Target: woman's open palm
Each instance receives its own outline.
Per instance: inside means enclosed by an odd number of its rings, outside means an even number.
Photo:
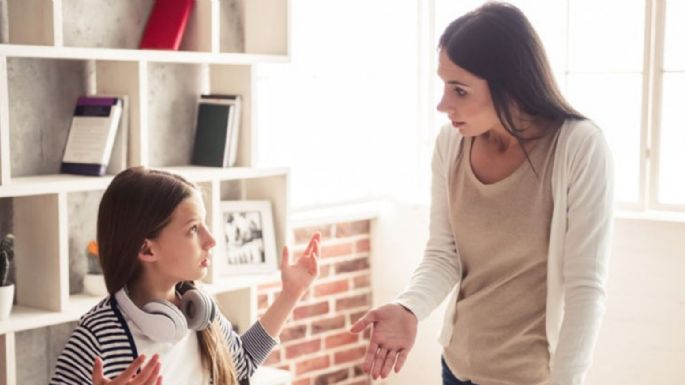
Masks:
[[[398,304],[386,304],[368,312],[352,326],[351,332],[358,333],[372,325],[371,338],[363,367],[364,372],[371,374],[374,379],[387,377],[393,368],[396,373],[400,371],[415,341],[418,321],[414,314]]]

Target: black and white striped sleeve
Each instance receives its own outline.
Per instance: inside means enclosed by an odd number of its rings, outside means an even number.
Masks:
[[[86,327],[79,325],[74,329],[63,350],[57,360],[55,371],[50,381],[50,385],[92,385],[92,367],[96,356],[100,356],[100,346],[94,334]]]
[[[230,322],[222,315],[219,320],[225,340],[232,355],[238,380],[243,380],[251,377],[254,372],[257,368],[266,358],[273,348],[277,345],[278,341],[271,337],[257,320],[241,337],[231,327]]]

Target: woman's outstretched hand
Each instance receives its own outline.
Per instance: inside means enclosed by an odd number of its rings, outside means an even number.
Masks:
[[[157,355],[154,355],[147,363],[139,373],[137,373],[138,369],[142,366],[145,361],[145,355],[140,355],[128,366],[126,370],[113,379],[106,378],[103,373],[103,364],[100,358],[96,356],[92,372],[92,379],[93,385],[162,385],[162,378],[160,375],[161,364]]]
[[[352,326],[351,332],[358,333],[372,325],[371,338],[363,367],[364,372],[372,374],[373,379],[386,378],[394,367],[395,373],[399,372],[404,364],[408,354],[415,342],[418,321],[415,315],[405,308],[398,304],[386,304],[368,312]]]

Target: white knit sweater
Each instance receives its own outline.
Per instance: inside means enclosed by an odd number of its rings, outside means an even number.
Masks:
[[[552,187],[554,206],[550,230],[548,258],[546,316],[546,329],[550,352],[551,385],[582,385],[592,361],[592,355],[605,308],[609,250],[612,230],[613,198],[613,164],[610,151],[600,129],[590,121],[567,120],[562,126],[557,145],[552,176]],[[437,138],[432,163],[432,195],[430,216],[429,237],[422,262],[415,271],[407,288],[395,301],[408,308],[421,320],[428,316],[451,291],[451,296],[440,336],[441,345],[446,346],[452,334],[454,314],[461,273],[459,254],[449,219],[447,180],[451,162],[455,161],[460,147],[461,137],[452,125],[445,125]]]

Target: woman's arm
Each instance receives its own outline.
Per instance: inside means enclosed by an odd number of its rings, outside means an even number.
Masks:
[[[551,374],[553,385],[582,385],[586,373],[589,369],[602,318],[605,311],[606,288],[609,252],[613,215],[613,166],[610,152],[602,133],[598,131],[582,139],[570,160],[567,208],[567,228],[564,243],[563,270],[564,292],[564,315],[560,331],[559,339],[552,363]]]

